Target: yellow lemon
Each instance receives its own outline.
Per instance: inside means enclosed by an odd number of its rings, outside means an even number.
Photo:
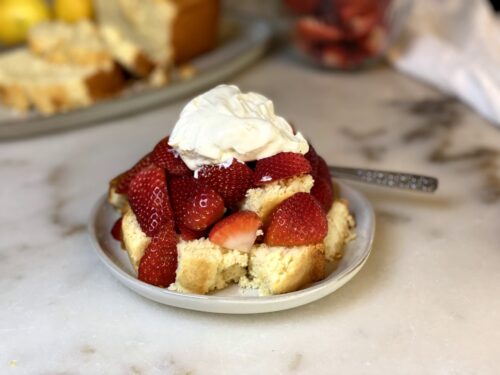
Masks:
[[[76,22],[83,19],[90,19],[93,15],[93,5],[92,0],[55,0],[54,5],[54,11],[56,18],[68,22]]]
[[[49,9],[43,0],[0,0],[0,43],[8,45],[11,45],[25,41],[29,28],[38,23],[50,19],[50,14]]]

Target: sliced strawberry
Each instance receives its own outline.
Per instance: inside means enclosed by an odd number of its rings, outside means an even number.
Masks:
[[[177,226],[180,233],[180,237],[184,240],[187,241],[194,240],[206,237],[207,235],[207,231],[205,230],[199,231],[193,230],[180,223]]]
[[[214,225],[210,232],[209,237],[210,241],[225,248],[248,252],[256,241],[258,229],[262,226],[262,221],[256,213],[251,211],[239,211],[225,218]]]
[[[197,181],[193,177],[185,175],[187,176],[172,176],[169,180],[169,190],[170,198],[174,214],[175,220],[178,227],[179,225],[180,212],[185,202],[189,201],[191,197],[195,193],[197,186]]]
[[[297,22],[295,29],[296,38],[302,43],[307,45],[312,44],[337,42],[343,40],[344,36],[344,32],[336,26],[327,24],[316,18],[310,17],[304,17]]]
[[[162,168],[166,170],[169,175],[187,175],[192,173],[190,169],[186,165],[175,150],[168,143],[168,136],[159,142],[155,147],[152,152],[152,162]]]
[[[140,261],[138,273],[138,279],[156,286],[166,287],[175,281],[177,264],[177,236],[173,228],[167,225],[162,227],[152,239],[145,251],[144,255]]]
[[[296,194],[280,203],[271,215],[269,225],[265,233],[264,243],[271,246],[295,246],[310,245],[320,243],[326,236],[328,229],[328,225],[325,213],[317,201],[311,194],[305,193],[296,193]]]
[[[116,180],[116,192],[120,194],[127,194],[128,192],[130,183],[132,180],[138,173],[152,164],[151,154],[147,154],[136,163],[132,168],[116,177],[114,180]]]
[[[311,172],[311,165],[303,155],[297,153],[283,152],[270,157],[258,160],[256,166],[253,179],[254,185],[262,185],[274,181],[309,173]]]
[[[207,185],[221,195],[227,207],[236,207],[239,202],[243,199],[247,190],[251,187],[253,175],[253,171],[245,164],[235,159],[232,162],[229,166],[206,166],[200,169],[198,173],[198,181],[203,185]]]
[[[329,170],[329,168],[325,160],[321,157],[318,158],[318,163],[317,167],[316,174],[313,175],[313,179],[318,177],[323,178],[327,180],[331,180],[331,176]]]
[[[323,209],[325,213],[328,213],[333,203],[334,198],[334,194],[333,185],[331,179],[326,179],[319,176],[314,182],[313,188],[311,190],[311,195],[316,199]]]
[[[311,175],[315,176],[317,172],[319,160],[319,157],[316,151],[313,146],[309,143],[309,149],[307,153],[304,156],[309,162],[311,165]]]
[[[165,171],[161,168],[155,165],[151,165],[138,173],[130,183],[129,192],[129,201],[132,209],[144,233],[149,236],[154,236],[159,229],[167,224],[173,228],[173,214],[169,199],[167,187]]]
[[[114,239],[118,241],[121,241],[122,239],[122,228],[121,230],[122,222],[122,217],[120,217],[114,224],[111,230],[111,234]]]
[[[321,0],[285,0],[285,4],[293,11],[298,14],[309,14],[313,13],[319,8]]]

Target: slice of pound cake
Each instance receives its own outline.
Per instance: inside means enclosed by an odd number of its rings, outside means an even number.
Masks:
[[[244,288],[255,288],[260,295],[282,294],[298,290],[325,278],[327,262],[338,260],[346,243],[353,238],[354,221],[346,201],[334,199],[334,189],[326,163],[299,133],[295,133],[289,124],[274,114],[274,109],[268,99],[255,93],[243,94],[236,87],[221,85],[196,98],[184,108],[171,136],[161,140],[153,149],[130,169],[114,178],[110,183],[108,199],[124,216],[113,228],[121,225],[121,239],[140,280],[158,286],[185,293],[207,294],[234,284]],[[239,129],[246,137],[238,137]]]
[[[120,71],[113,63],[106,67],[67,65],[54,64],[34,55],[27,49],[20,49],[3,53],[0,57],[0,97],[5,104],[21,111],[26,111],[35,106],[43,115],[88,106],[98,100],[112,96],[121,91],[124,85],[123,77]]]

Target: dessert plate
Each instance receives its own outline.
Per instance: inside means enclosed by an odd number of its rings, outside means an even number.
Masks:
[[[264,54],[272,38],[274,31],[271,23],[266,20],[243,15],[228,14],[221,20],[218,46],[212,51],[190,61],[197,73],[193,78],[185,80],[173,79],[173,83],[158,89],[145,87],[139,83],[133,85],[122,94],[114,98],[98,102],[87,108],[75,110],[50,116],[43,116],[34,111],[27,114],[21,114],[0,105],[0,140],[4,139],[24,137],[72,129],[135,113],[161,105],[183,97],[189,96],[203,89],[225,80],[232,75],[248,66]]]
[[[193,310],[216,313],[243,314],[263,313],[289,309],[315,301],[333,292],[349,281],[362,268],[370,253],[374,235],[375,223],[374,211],[370,203],[362,194],[345,184],[336,182],[340,187],[340,196],[349,200],[350,208],[356,219],[356,238],[345,247],[345,254],[336,269],[330,271],[325,279],[299,291],[273,296],[259,296],[255,290],[240,288],[235,285],[209,295],[184,294],[153,286],[138,280],[130,263],[126,252],[120,248],[120,244],[111,237],[110,230],[118,216],[113,207],[107,203],[105,196],[101,197],[93,208],[89,223],[90,236],[97,255],[109,271],[124,285],[142,296],[163,304]]]

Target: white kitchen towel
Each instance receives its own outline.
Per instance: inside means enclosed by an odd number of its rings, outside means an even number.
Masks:
[[[487,0],[416,0],[406,27],[406,38],[392,49],[389,56],[395,67],[405,73],[434,85],[447,93],[458,97],[496,125],[500,126],[500,22]]]

